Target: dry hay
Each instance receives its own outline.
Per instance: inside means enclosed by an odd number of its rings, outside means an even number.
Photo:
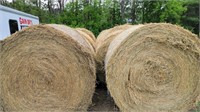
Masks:
[[[97,38],[96,43],[95,50],[96,48],[96,56],[95,58],[97,62],[97,71],[98,75],[97,75],[100,80],[100,81],[105,82],[105,77],[104,64],[105,56],[107,52],[108,47],[113,39],[120,33],[129,28],[133,26],[132,25],[126,24],[122,25],[116,26],[115,27],[105,30],[102,31]]]
[[[91,37],[93,41],[96,41],[96,39],[94,35],[91,31],[84,28],[75,28],[79,31],[81,31],[85,33]]]
[[[76,28],[76,30],[83,36],[81,37],[85,37],[84,38],[88,43],[89,44],[93,47],[93,51],[95,48],[95,43],[96,39],[93,33],[90,31],[84,28]]]
[[[139,25],[131,28],[118,35],[112,42],[109,46],[105,61],[106,71],[106,79],[107,85],[111,95],[121,111],[136,112],[186,112],[195,105],[195,101],[200,92],[200,42],[196,35],[194,35],[190,32],[178,26],[165,23],[155,23],[153,24]]]
[[[77,31],[64,25],[51,25],[42,25],[32,26],[21,31],[2,41],[1,55],[0,62],[0,95],[1,111],[15,111],[20,112],[39,111],[85,111],[91,102],[92,97],[95,87],[95,64],[94,59],[92,56],[91,46],[87,44]]]

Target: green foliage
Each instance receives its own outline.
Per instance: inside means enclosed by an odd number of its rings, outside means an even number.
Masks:
[[[186,10],[186,7],[183,7],[183,4],[185,3],[175,0],[171,0],[169,1],[164,5],[163,6],[163,10],[160,15],[160,21],[163,22],[168,22],[176,24],[180,24],[181,17]]]
[[[197,107],[190,112],[200,112],[200,102],[198,102]]]
[[[15,0],[15,2],[1,2],[2,4],[24,12],[39,16],[41,23],[51,23],[64,24],[73,27],[82,27],[86,28],[90,30],[97,36],[102,30],[110,28],[116,25],[124,24],[128,22],[134,24],[146,23],[155,22],[166,22],[181,25],[186,28],[199,35],[199,0],[189,0],[185,1],[169,0],[156,1],[148,0],[130,0],[132,1],[120,0],[124,2],[119,2],[119,0],[75,0],[71,2],[67,2],[65,8],[61,10],[55,7],[51,6],[47,3],[41,3],[41,0]]]
[[[200,112],[200,102],[198,102],[196,112]]]
[[[72,27],[82,27],[86,28],[90,30],[97,36],[101,30],[106,29],[112,27],[117,24],[122,24],[122,19],[120,15],[120,9],[119,4],[116,0],[114,1],[107,0],[103,1],[107,4],[101,4],[100,1],[96,0],[93,1],[87,4],[85,4],[81,2],[75,1],[77,2],[71,2],[67,4],[65,10],[59,14],[50,21],[52,23],[58,23],[65,24]]]
[[[183,15],[181,19],[182,26],[183,26],[188,29],[194,33],[199,35],[199,21],[200,23],[199,18],[199,2],[196,1],[198,0],[192,0],[190,1],[189,1],[185,3],[185,7],[187,7],[187,10]]]
[[[142,9],[143,11],[143,18],[142,23],[156,22],[160,22],[161,21],[159,17],[163,11],[163,7],[164,5],[163,1],[144,1]]]
[[[183,6],[184,3],[176,0],[165,0],[163,1],[145,1],[143,4],[144,11],[143,18],[143,23],[145,22],[149,23],[147,22],[166,22],[176,24],[180,24],[181,20],[180,22],[182,14],[186,11],[186,7]]]

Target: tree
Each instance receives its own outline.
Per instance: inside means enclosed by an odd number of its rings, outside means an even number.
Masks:
[[[199,22],[200,24],[199,15],[199,2],[195,0],[193,0],[185,2],[184,6],[187,7],[187,10],[183,15],[181,19],[181,25],[190,30],[194,33],[200,35],[199,32]]]
[[[64,0],[58,0],[59,8],[61,12],[64,8],[64,2],[65,4]]]
[[[1,0],[0,3],[1,5],[5,5],[9,2],[5,0]]]
[[[185,1],[169,0],[158,1],[146,0],[72,0],[65,2],[68,0],[44,0],[47,2],[43,2],[43,0],[14,0],[10,3],[5,0],[1,0],[0,3],[1,4],[11,7],[15,9],[35,15],[39,16],[41,23],[53,23],[64,24],[73,27],[84,27],[90,30],[97,36],[102,30],[110,28],[116,25],[123,24],[127,22],[134,24],[146,23],[155,22],[166,22],[181,25],[199,35],[199,2],[196,0]]]
[[[182,6],[184,5],[184,2],[182,2],[175,0],[177,1],[173,0],[169,0],[171,1],[167,1],[166,4],[165,4],[161,7],[163,11],[162,10],[160,17],[159,15],[160,21],[161,22],[167,22],[175,24],[180,24],[181,20],[181,18],[184,12],[187,10],[186,7]]]

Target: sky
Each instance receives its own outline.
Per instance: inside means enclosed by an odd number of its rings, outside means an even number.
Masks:
[[[6,0],[10,2],[13,0]]]

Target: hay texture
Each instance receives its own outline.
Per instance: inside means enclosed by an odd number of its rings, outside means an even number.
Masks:
[[[165,23],[154,23],[150,24],[134,26],[123,32],[116,37],[109,46],[105,61],[106,69],[106,79],[107,85],[111,95],[121,111],[134,112],[186,112],[195,105],[195,101],[200,92],[200,43],[198,38],[190,32],[178,26]]]
[[[98,77],[100,81],[105,82],[105,75],[104,64],[105,56],[107,52],[108,47],[113,39],[120,33],[129,28],[133,26],[132,25],[126,24],[122,25],[116,26],[115,27],[105,30],[102,31],[97,38],[96,43],[95,50],[96,48],[96,58],[95,58],[97,62],[97,75],[98,73],[97,77]]]
[[[81,37],[85,37],[84,38],[88,43],[89,44],[93,47],[94,50],[95,48],[95,43],[96,39],[93,33],[90,31],[84,28],[76,28],[76,30],[83,36]]]
[[[59,112],[66,111],[85,111],[91,102],[92,97],[95,87],[95,64],[91,49],[91,46],[87,44],[87,43],[76,30],[66,26],[62,25],[56,25],[52,24],[50,25],[42,25],[32,26],[21,31],[2,41],[2,45],[0,55],[0,94],[1,110],[5,111],[14,112],[28,112],[32,111],[36,112],[47,111],[54,111]]]

